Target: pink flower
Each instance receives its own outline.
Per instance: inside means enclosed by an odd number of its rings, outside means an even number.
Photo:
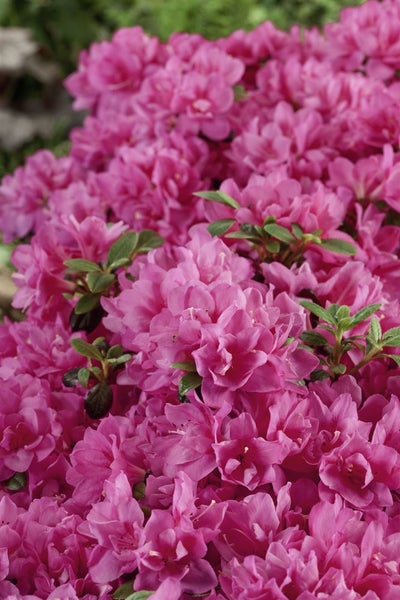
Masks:
[[[211,565],[204,557],[207,551],[207,543],[217,536],[226,507],[211,506],[196,510],[194,503],[195,486],[188,476],[181,472],[175,480],[175,489],[172,508],[171,512],[154,509],[144,528],[144,543],[139,550],[139,575],[137,579],[137,588],[142,589],[153,589],[169,577],[179,580],[184,591],[196,594],[203,593],[215,587],[217,580],[215,573]]]
[[[355,434],[341,445],[322,457],[320,464],[320,479],[326,487],[338,493],[352,505],[358,508],[366,508],[372,506],[391,506],[393,501],[390,491],[398,488],[400,481],[399,455],[394,449],[382,444],[371,444],[358,434]]]
[[[13,175],[6,175],[0,184],[0,218],[3,241],[10,242],[17,238],[22,238],[28,234],[37,231],[45,221],[48,215],[48,201],[53,191],[67,188],[70,183],[76,180],[82,175],[78,164],[68,157],[56,159],[50,151],[43,150],[28,158],[24,167],[18,167]]]
[[[124,573],[134,570],[137,564],[136,551],[141,543],[144,515],[138,503],[132,496],[132,490],[125,474],[121,473],[112,481],[106,481],[104,488],[105,497],[103,501],[94,505],[87,517],[88,533],[97,540],[97,545],[91,552],[88,563],[90,573],[93,580],[99,583],[105,583],[113,581]]]
[[[272,442],[259,437],[255,423],[250,415],[243,414],[229,422],[224,436],[226,440],[219,441],[213,445],[216,456],[217,464],[223,480],[242,485],[251,490],[275,480],[276,476],[276,467],[283,459],[285,451],[278,442]]]

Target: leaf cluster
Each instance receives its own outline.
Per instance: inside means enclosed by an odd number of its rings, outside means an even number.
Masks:
[[[288,267],[294,264],[300,264],[304,259],[304,252],[312,245],[319,246],[330,252],[349,255],[356,255],[356,249],[353,245],[343,240],[334,238],[321,238],[322,230],[316,230],[307,234],[298,223],[293,223],[288,227],[278,224],[273,216],[268,216],[262,225],[255,225],[248,223],[238,224],[235,218],[227,218],[215,221],[208,226],[208,231],[215,236],[224,235],[228,238],[246,240],[251,246],[256,248],[261,260],[267,262],[278,261]],[[202,198],[222,204],[234,210],[240,208],[239,203],[229,195],[221,191],[202,191],[194,194]],[[229,231],[233,226],[239,227],[235,231]]]
[[[321,368],[313,372],[311,376],[312,380],[330,378],[334,379],[345,373],[354,374],[373,359],[390,358],[400,367],[400,355],[385,352],[385,348],[400,347],[400,327],[391,328],[383,334],[379,320],[372,316],[367,333],[364,335],[350,334],[353,329],[368,319],[380,308],[380,304],[372,304],[366,306],[352,315],[348,306],[344,305],[332,304],[326,309],[312,301],[302,301],[300,304],[320,320],[315,329],[303,332],[301,339],[307,349],[319,356]],[[362,355],[357,364],[349,368],[343,358],[352,350],[357,350]],[[343,335],[349,331],[350,335]],[[323,334],[325,330],[329,335]]]
[[[112,389],[110,385],[110,380],[114,372],[125,364],[131,357],[131,353],[125,353],[121,345],[116,345],[109,347],[104,337],[98,337],[93,343],[89,343],[79,338],[73,338],[70,343],[77,352],[88,359],[88,367],[74,368],[66,372],[63,377],[63,382],[66,387],[73,387],[79,384],[84,387],[90,389],[85,399],[85,409],[87,413],[91,418],[96,419],[104,417],[109,411],[112,405],[113,399]]]
[[[65,276],[74,282],[76,287],[75,291],[80,297],[71,314],[70,324],[73,331],[84,330],[89,333],[99,325],[104,314],[101,304],[102,296],[116,295],[118,288],[117,272],[119,268],[129,266],[137,255],[146,253],[162,244],[163,240],[157,233],[151,230],[143,230],[138,233],[133,231],[127,232],[114,242],[110,248],[105,264],[100,264],[81,258],[70,259],[64,263],[68,269]]]

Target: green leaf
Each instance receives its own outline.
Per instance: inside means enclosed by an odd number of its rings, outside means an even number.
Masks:
[[[335,319],[335,321],[337,321],[336,317],[337,313],[340,308],[340,305],[338,304],[333,303],[328,306],[327,310]]]
[[[113,594],[113,600],[126,600],[130,594],[131,595],[132,595],[133,587],[133,581],[129,581],[131,582],[126,582],[117,588]]]
[[[304,343],[310,346],[323,346],[330,345],[323,335],[317,332],[311,331],[305,331],[301,334],[300,338]]]
[[[196,367],[194,362],[192,361],[183,361],[179,362],[175,362],[170,365],[171,368],[184,370],[190,372],[196,372]]]
[[[222,219],[214,222],[209,225],[208,225],[207,229],[211,235],[215,236],[219,236],[223,234],[235,223],[235,219]]]
[[[340,305],[338,309],[336,311],[336,316],[338,320],[342,320],[348,318],[350,315],[350,308],[346,305]]]
[[[377,318],[373,317],[371,321],[369,329],[367,335],[367,340],[370,341],[373,346],[380,345],[381,345],[382,331],[379,320]]]
[[[19,491],[25,487],[27,482],[27,477],[26,473],[22,472],[16,472],[12,477],[2,482],[2,485],[11,491]]]
[[[372,305],[368,305],[359,311],[357,312],[351,317],[353,326],[354,326],[365,320],[380,308],[381,304],[370,304]]]
[[[130,258],[120,258],[120,259],[113,262],[112,263],[109,267],[112,271],[116,271],[119,267],[124,266],[130,265],[132,261],[131,260]]]
[[[63,385],[67,387],[74,387],[78,384],[78,379],[79,367],[76,367],[71,369],[65,373],[64,374],[62,378]]]
[[[245,239],[254,243],[260,243],[260,241],[263,236],[263,229],[250,223],[242,223],[240,226],[240,230],[236,231],[226,234],[226,237],[233,238],[241,239]]]
[[[71,259],[63,262],[65,265],[77,272],[97,272],[102,270],[99,265],[91,261],[84,259]]]
[[[226,237],[236,239],[245,239],[249,241],[258,242],[259,242],[259,237],[255,234],[251,234],[241,231],[233,231],[235,232],[228,233],[227,232]]]
[[[74,313],[78,315],[88,313],[100,305],[101,294],[97,293],[90,293],[82,296],[76,304],[74,309]]]
[[[338,326],[338,330],[340,330],[342,332],[352,329],[353,325],[353,323],[351,317],[347,317],[349,318],[341,318],[339,321]]]
[[[123,353],[124,351],[122,346],[118,344],[109,348],[106,355],[106,358],[109,359],[119,358]]]
[[[318,370],[313,371],[310,376],[311,381],[320,381],[329,378],[329,374],[327,371],[320,369],[316,369]]]
[[[113,399],[113,395],[111,387],[104,380],[92,388],[86,397],[84,405],[86,411],[89,417],[93,419],[98,419],[104,417],[109,411],[112,405]]]
[[[319,305],[313,302],[309,301],[301,301],[299,304],[308,310],[313,314],[317,316],[326,322],[330,323],[332,325],[336,326],[336,321],[332,315],[327,310],[323,308]]]
[[[382,345],[385,346],[390,346],[395,347],[400,346],[400,327],[395,327],[390,329],[385,332],[382,338]]]
[[[88,358],[97,360],[101,362],[103,358],[101,352],[97,348],[85,341],[80,338],[71,338],[71,344],[76,351],[80,354]]]
[[[92,343],[92,345],[99,349],[101,353],[107,353],[109,346],[104,336],[100,336],[95,339]]]
[[[278,241],[274,240],[272,241],[270,241],[265,244],[265,247],[268,252],[272,254],[276,254],[279,253],[280,249],[280,244]]]
[[[400,347],[400,336],[395,336],[391,337],[386,339],[387,340],[382,340],[382,346],[393,347]]]
[[[193,193],[194,195],[202,198],[220,203],[235,209],[240,208],[240,204],[233,198],[227,194],[221,191],[201,191]]]
[[[344,374],[346,371],[346,366],[342,364],[336,364],[338,365],[332,365],[331,367],[331,371],[335,374],[339,374],[337,375]]]
[[[138,237],[137,244],[134,250],[134,254],[143,254],[162,245],[165,240],[154,231],[145,229],[140,231]]]
[[[88,387],[88,383],[90,378],[91,373],[89,369],[87,368],[80,368],[78,372],[78,380],[80,384],[84,387]]]
[[[86,278],[89,288],[93,293],[100,293],[108,289],[111,284],[115,281],[116,277],[114,274],[108,273],[96,273],[92,272],[87,274]]]
[[[320,245],[325,249],[332,252],[341,254],[352,255],[356,255],[357,249],[353,245],[345,241],[338,239],[333,238],[329,239],[322,239]]]
[[[292,223],[291,226],[294,235],[298,240],[302,240],[304,233],[304,232],[300,225],[296,223]]]
[[[263,228],[265,232],[279,240],[287,244],[290,244],[296,241],[296,239],[290,231],[286,228],[279,225],[275,223],[271,223],[270,224],[266,224]]]
[[[98,302],[92,309],[85,313],[77,314],[73,309],[70,315],[69,323],[72,331],[74,332],[78,331],[83,330],[89,333],[96,329],[96,328],[101,322],[105,312]]]
[[[133,231],[124,234],[118,239],[114,242],[110,248],[108,255],[107,264],[110,268],[116,268],[114,264],[122,259],[127,260],[130,262],[131,256],[135,249],[138,241],[138,234]]]
[[[147,591],[143,590],[141,591],[135,592],[127,597],[125,600],[146,600],[151,597],[154,593],[154,591]]]
[[[197,372],[189,372],[183,376],[179,383],[178,389],[178,393],[180,397],[184,397],[191,390],[196,388],[200,386],[202,382],[202,378],[200,376]]]
[[[117,358],[108,359],[108,362],[114,367],[121,365],[129,361],[132,357],[133,356],[129,353],[124,353],[126,354],[123,354]]]

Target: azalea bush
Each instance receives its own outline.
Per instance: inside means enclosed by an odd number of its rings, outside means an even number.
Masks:
[[[65,81],[76,108],[90,111],[82,127],[72,131],[70,155],[58,159],[48,150],[39,151],[3,180],[0,189],[0,223],[5,243],[19,242],[12,253],[17,291],[12,304],[26,316],[20,323],[6,320],[0,329],[0,598],[32,600],[189,600],[196,597],[211,600],[391,600],[400,594],[400,370],[399,244],[400,240],[400,51],[400,5],[396,0],[372,1],[343,11],[339,21],[323,29],[279,31],[268,21],[246,34],[243,30],[211,42],[196,34],[177,33],[164,43],[137,27],[118,30],[110,42],[96,43],[81,54],[78,70]]]

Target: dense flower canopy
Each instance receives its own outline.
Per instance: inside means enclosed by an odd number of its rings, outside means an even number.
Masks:
[[[177,32],[164,44],[135,27],[118,31],[109,42],[96,43],[81,55],[78,70],[65,81],[77,108],[89,111],[83,126],[72,132],[70,154],[62,159],[40,150],[0,184],[0,225],[4,242],[19,241],[13,253],[17,291],[13,305],[26,313],[23,321],[2,323],[0,334],[0,597],[9,600],[141,600],[188,600],[199,597],[216,600],[391,600],[400,596],[400,115],[400,4],[397,0],[372,1],[343,11],[339,22],[314,30],[281,32],[268,22],[248,33],[241,31],[215,41]]]

